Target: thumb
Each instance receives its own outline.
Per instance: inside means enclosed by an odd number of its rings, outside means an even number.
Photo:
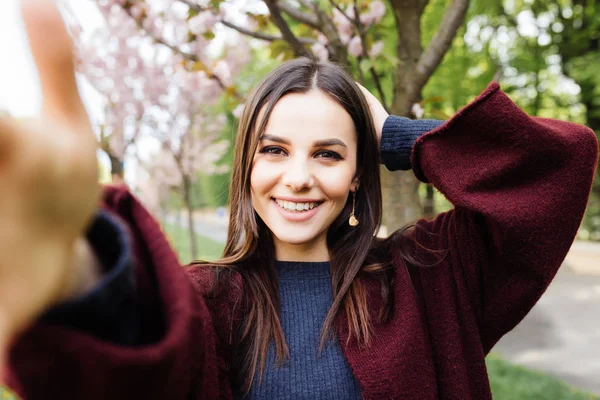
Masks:
[[[62,19],[59,11],[52,0],[21,0],[21,10],[33,58],[38,69],[43,99],[42,113],[51,119],[58,119],[62,122],[73,123],[87,120],[87,116],[80,98],[75,77],[74,65],[73,44]]]

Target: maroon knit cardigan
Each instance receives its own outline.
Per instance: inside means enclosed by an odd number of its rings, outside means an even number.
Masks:
[[[517,325],[548,287],[572,243],[584,213],[598,159],[598,144],[595,134],[588,128],[570,123],[526,116],[499,88],[494,82],[479,97],[443,125],[419,138],[412,151],[413,171],[420,181],[433,183],[456,207],[431,221],[419,220],[416,237],[429,248],[450,250],[443,262],[431,268],[415,268],[397,259],[395,266],[395,312],[388,323],[374,323],[374,338],[369,348],[362,348],[352,341],[346,346],[345,320],[340,325],[340,344],[366,399],[491,399],[491,393],[484,358],[500,337]],[[121,217],[130,230],[135,246],[139,300],[144,338],[150,344],[137,347],[121,347],[63,327],[35,324],[12,348],[8,384],[27,399],[201,399],[231,398],[226,355],[217,338],[230,338],[240,291],[232,290],[227,300],[207,303],[201,295],[210,279],[198,269],[182,269],[158,224],[125,188],[109,187],[105,193],[105,207]],[[378,284],[368,281],[370,307],[379,311],[380,295]]]

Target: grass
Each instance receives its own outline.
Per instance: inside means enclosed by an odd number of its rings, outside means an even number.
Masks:
[[[486,362],[490,379],[492,390],[494,400],[600,400],[600,398],[573,388],[566,383],[552,376],[509,363],[496,355],[492,354],[487,357]]]
[[[163,229],[169,238],[173,247],[178,255],[180,261],[184,266],[194,260],[191,254],[189,235],[187,229],[179,227],[175,224],[163,223],[162,225]],[[220,243],[208,237],[197,235],[196,246],[198,252],[197,259],[207,261],[213,261],[220,258],[224,247],[224,243]]]
[[[575,389],[555,377],[512,364],[492,353],[486,360],[494,400],[600,400],[600,397]],[[164,224],[163,228],[169,237],[183,264],[187,264],[192,260],[187,230],[172,224]],[[224,245],[204,236],[197,236],[197,246],[199,253],[199,259],[210,261],[218,259],[221,255]]]

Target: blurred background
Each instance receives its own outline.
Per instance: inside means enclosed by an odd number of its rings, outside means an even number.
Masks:
[[[529,114],[578,122],[600,133],[600,0],[388,0],[170,0],[63,0],[59,2],[76,45],[79,86],[98,137],[102,182],[126,183],[160,219],[182,261],[219,258],[226,237],[228,190],[236,123],[248,92],[265,74],[284,60],[308,54],[344,64],[355,78],[375,94],[391,113],[416,118],[448,119],[496,79],[508,95]],[[600,394],[600,314],[600,179],[597,175],[587,210],[576,241],[555,282],[523,323],[503,340],[487,360],[495,399],[589,399]],[[23,119],[36,114],[40,104],[36,78],[20,22],[17,0],[3,0],[0,4],[0,111]],[[384,189],[384,234],[422,217],[429,218],[452,207],[432,186],[419,183],[410,172],[392,173],[382,170]]]

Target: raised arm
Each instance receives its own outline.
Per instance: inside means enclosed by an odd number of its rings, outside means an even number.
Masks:
[[[478,98],[443,125],[418,138],[412,150],[412,169],[419,180],[431,183],[442,192],[455,207],[432,221],[419,220],[418,238],[428,247],[450,251],[444,264],[448,269],[443,282],[432,272],[423,271],[428,276],[422,280],[428,296],[451,299],[457,294],[468,298],[477,323],[479,335],[485,352],[489,351],[501,336],[512,329],[534,305],[555,275],[574,239],[584,213],[598,160],[598,143],[594,132],[583,126],[566,122],[527,116],[500,89],[498,83],[493,83]]]

